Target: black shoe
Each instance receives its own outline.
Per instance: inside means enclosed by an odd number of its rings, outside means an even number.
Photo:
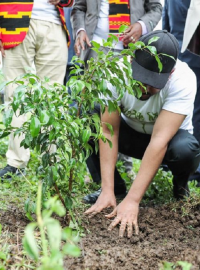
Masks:
[[[22,174],[25,174],[25,170],[23,169],[19,169],[9,165],[7,165],[7,166],[0,170],[0,178],[3,180],[11,180],[12,176],[12,174],[18,176],[22,176]]]
[[[173,193],[174,197],[178,200],[184,199],[184,198],[189,196],[189,190],[188,186],[187,181],[179,181],[179,178],[175,176],[173,178]]]
[[[83,198],[83,202],[89,204],[94,204],[97,200],[99,196],[101,193],[102,189],[101,188],[93,193],[87,195]],[[118,199],[124,199],[127,194],[126,188],[122,187],[124,188],[118,191],[115,191],[115,195],[117,198]]]

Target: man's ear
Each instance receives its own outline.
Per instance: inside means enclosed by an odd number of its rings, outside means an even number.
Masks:
[[[170,73],[170,74],[169,78],[170,78],[172,74],[175,70],[175,68],[174,67]]]

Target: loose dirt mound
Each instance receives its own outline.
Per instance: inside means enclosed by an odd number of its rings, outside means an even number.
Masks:
[[[140,232],[139,236],[133,236],[131,239],[118,237],[118,227],[111,232],[107,231],[110,221],[105,218],[103,214],[99,214],[91,219],[85,218],[83,222],[86,232],[86,236],[82,239],[80,244],[82,251],[82,256],[78,258],[67,258],[65,261],[65,269],[70,270],[153,270],[159,270],[162,261],[174,262],[181,261],[186,261],[192,263],[192,270],[200,270],[200,209],[192,209],[189,215],[183,216],[180,210],[172,211],[169,207],[165,207],[147,208],[141,208],[140,213],[140,218],[139,222]],[[14,207],[11,207],[0,213],[0,223],[7,229],[7,234],[3,235],[4,241],[11,245],[10,265],[22,260],[22,246],[21,239],[23,235],[23,231],[28,222],[23,213]],[[8,233],[11,234],[8,241],[7,235]]]
[[[66,260],[66,269],[75,270],[98,270],[102,269],[115,270],[142,270],[151,269],[149,270],[159,269],[162,261],[174,262],[181,261],[187,261],[193,264],[192,270],[200,270],[200,213],[199,209],[193,210],[188,216],[183,216],[179,210],[173,211],[166,206],[161,208],[142,208],[140,211],[140,219],[139,223],[140,231],[140,236],[133,236],[131,239],[118,237],[118,227],[111,232],[107,231],[110,221],[105,218],[103,214],[98,215],[89,220],[85,219],[84,223],[87,233],[85,238],[81,240],[82,253],[82,257]]]

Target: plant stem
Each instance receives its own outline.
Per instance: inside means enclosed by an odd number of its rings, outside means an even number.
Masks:
[[[73,183],[74,168],[71,168],[70,170],[69,185],[69,195],[71,196],[72,189]],[[72,158],[76,157],[75,156],[75,151],[72,145]]]
[[[67,224],[69,224],[71,219],[71,216],[69,215],[69,211],[66,206],[64,200],[61,195],[57,185],[55,182],[54,186],[58,196],[59,196],[59,198],[61,202],[66,210],[66,216]]]
[[[55,182],[54,186],[57,194],[61,202],[66,210],[67,211],[69,210],[67,209],[63,198],[60,193],[59,189],[56,183]]]
[[[38,185],[37,203],[36,213],[37,217],[38,226],[40,230],[41,238],[42,248],[44,256],[46,257],[48,256],[48,252],[46,239],[45,234],[43,221],[41,211],[41,206],[42,202],[41,204],[42,198],[42,182],[40,181]]]

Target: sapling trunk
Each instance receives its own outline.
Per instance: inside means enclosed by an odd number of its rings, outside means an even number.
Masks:
[[[42,182],[40,181],[38,185],[37,202],[37,206],[36,210],[37,220],[41,236],[41,242],[42,246],[43,254],[45,257],[48,257],[48,252],[47,243],[45,235],[45,233],[44,229],[42,216],[41,211],[42,192]]]

